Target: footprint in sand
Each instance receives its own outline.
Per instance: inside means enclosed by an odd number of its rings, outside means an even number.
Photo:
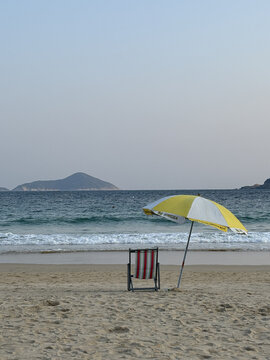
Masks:
[[[117,326],[109,330],[111,332],[120,333],[124,333],[129,332],[129,329],[126,327]]]

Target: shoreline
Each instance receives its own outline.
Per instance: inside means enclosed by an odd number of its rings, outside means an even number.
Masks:
[[[21,253],[12,253],[0,254],[0,264],[37,264],[51,265],[49,264],[61,265],[65,264],[70,265],[99,265],[120,265],[127,264],[128,260],[128,250],[119,251],[115,250],[113,251],[96,251],[74,252],[67,252]],[[191,250],[187,252],[186,265],[224,265],[228,266],[237,265],[246,265],[250,266],[269,265],[270,251],[221,251],[217,250],[213,251],[193,251]],[[159,249],[159,261],[161,265],[177,265],[181,264],[183,258],[184,252],[183,250],[165,250]]]

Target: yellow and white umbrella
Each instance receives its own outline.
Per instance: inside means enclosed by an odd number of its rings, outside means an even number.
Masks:
[[[178,281],[177,287],[179,287],[181,279],[186,256],[194,221],[207,225],[209,225],[225,232],[229,229],[236,233],[247,234],[247,230],[239,220],[225,207],[213,201],[204,198],[200,196],[186,195],[175,195],[162,198],[142,208],[147,215],[157,215],[171,220],[180,223],[187,219],[191,221],[191,226],[187,244]]]

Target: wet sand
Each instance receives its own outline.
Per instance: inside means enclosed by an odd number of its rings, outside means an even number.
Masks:
[[[126,264],[128,260],[128,250],[126,251],[94,251],[60,252],[51,252],[49,251],[41,253],[10,253],[0,254],[0,263],[33,264]],[[270,251],[205,251],[189,250],[187,254],[186,265],[270,265]],[[178,250],[159,250],[159,260],[162,265],[180,265],[182,262],[184,251]]]

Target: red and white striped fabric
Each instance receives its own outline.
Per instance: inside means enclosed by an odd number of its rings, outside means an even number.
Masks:
[[[134,277],[140,279],[151,279],[156,277],[156,272],[157,254],[157,250],[153,249],[148,249],[150,250],[139,250],[135,251],[135,262],[134,273]]]

